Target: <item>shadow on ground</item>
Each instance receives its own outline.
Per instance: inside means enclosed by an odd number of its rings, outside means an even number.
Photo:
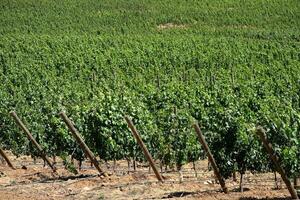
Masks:
[[[196,192],[192,192],[182,191],[174,192],[167,194],[166,193],[164,197],[161,198],[163,199],[178,198],[185,197],[190,195],[197,196],[197,194],[210,193],[218,193],[218,192],[222,193],[222,191],[220,190],[208,190],[206,191]],[[240,197],[239,200],[292,200],[292,198],[288,197]],[[239,188],[235,189],[230,190],[230,193],[234,193],[239,192]],[[244,191],[248,191],[251,189],[247,188],[244,188]]]
[[[197,194],[197,192],[192,192],[178,191],[180,192],[175,192],[171,193],[161,199],[177,198],[184,197],[185,197],[185,196]]]
[[[62,176],[51,178],[45,178],[42,180],[37,182],[45,182],[57,180],[66,181],[70,180],[81,179],[88,178],[97,177],[97,175],[89,175],[82,174],[78,175],[64,176]]]
[[[261,198],[247,197],[242,197],[238,200],[293,200],[289,197],[277,197],[269,198],[271,197]]]
[[[240,188],[235,188],[229,191],[230,192],[240,192]],[[243,188],[244,193],[245,192],[251,190],[248,188]]]

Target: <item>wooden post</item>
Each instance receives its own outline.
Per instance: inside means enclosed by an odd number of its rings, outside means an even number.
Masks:
[[[5,160],[9,166],[10,167],[15,170],[15,168],[6,154],[3,150],[4,149],[0,148],[0,154]]]
[[[294,182],[294,187],[297,187],[298,185],[298,178],[295,176],[293,180]]]
[[[50,167],[53,171],[54,172],[56,172],[56,168],[55,167],[51,162],[49,158],[47,157],[42,148],[36,141],[33,137],[32,135],[14,111],[11,111],[10,114],[14,119],[15,121],[20,127],[27,136],[29,139],[34,145],[38,150],[40,153],[40,155],[43,159]]]
[[[90,159],[93,164],[100,174],[100,175],[104,175],[106,178],[108,175],[105,171],[100,168],[99,163],[96,158],[92,152],[85,143],[71,121],[70,120],[66,115],[64,112],[60,112],[59,114],[68,127],[73,136],[79,144],[81,148],[89,159]]]
[[[261,127],[257,127],[256,132],[260,138],[263,143],[264,146],[269,154],[270,158],[272,161],[275,167],[275,168],[281,176],[287,187],[291,195],[292,199],[299,199],[296,191],[292,185],[290,181],[286,175],[284,169],[280,166],[279,162],[279,158],[276,155],[274,151],[265,134],[265,130]]]
[[[164,181],[161,175],[156,167],[152,157],[147,148],[143,142],[138,132],[133,124],[133,123],[129,117],[127,116],[125,116],[125,119],[133,135],[137,141],[137,142],[142,149],[145,156],[152,168],[158,180],[162,182]]]
[[[208,159],[211,164],[215,174],[218,179],[224,193],[228,194],[228,190],[225,184],[225,181],[221,175],[214,158],[207,144],[200,128],[198,124],[196,122],[193,126],[198,136],[199,140],[208,156]]]
[[[274,174],[275,188],[278,189],[279,189],[278,184],[277,176],[276,171],[277,170],[274,170]]]

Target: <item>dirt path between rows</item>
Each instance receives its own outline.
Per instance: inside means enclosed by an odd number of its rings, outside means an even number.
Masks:
[[[200,161],[196,163],[197,169],[197,178],[195,175],[195,171],[191,169],[191,165],[184,166],[181,176],[178,172],[170,171],[162,174],[166,179],[166,183],[158,183],[153,173],[149,173],[148,168],[144,167],[138,168],[137,172],[132,172],[127,175],[127,163],[124,161],[117,161],[117,172],[107,178],[102,178],[97,175],[97,171],[85,162],[84,169],[77,175],[72,174],[58,164],[58,175],[53,174],[49,168],[43,166],[40,159],[35,165],[30,157],[22,157],[16,158],[10,155],[17,169],[13,170],[4,164],[0,164],[0,199],[28,200],[43,199],[61,199],[65,200],[72,199],[93,199],[97,200],[102,199],[190,199],[225,200],[234,199],[238,200],[263,199],[271,199],[275,200],[284,199],[289,199],[289,194],[282,184],[281,189],[274,190],[273,174],[269,173],[252,175],[254,174],[247,173],[245,179],[245,192],[242,193],[238,192],[239,183],[229,180],[225,181],[231,193],[225,194],[220,191],[220,186],[215,181],[212,172],[207,170],[207,161]],[[24,165],[28,169],[21,169]]]

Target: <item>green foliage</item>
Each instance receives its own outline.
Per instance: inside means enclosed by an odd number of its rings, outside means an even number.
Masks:
[[[261,144],[252,131],[256,125],[262,125],[281,160],[289,176],[298,175],[300,148],[299,136],[300,128],[300,28],[299,4],[297,0],[285,1],[213,1],[180,0],[166,1],[128,1],[96,0],[62,1],[25,1],[16,0],[0,2],[0,137],[1,145],[17,154],[39,155],[8,115],[9,110],[16,110],[35,138],[45,149],[48,155],[71,155],[80,161],[86,158],[57,114],[62,110],[66,112],[93,151],[104,160],[119,159],[134,159],[144,161],[143,157],[123,118],[125,114],[131,117],[153,157],[166,165],[180,167],[185,163],[205,157],[190,123],[195,120],[199,122],[223,175],[228,178],[234,170],[243,173],[247,170],[256,171],[272,170],[272,166]]]
[[[66,154],[61,154],[60,157],[62,158],[63,162],[64,165],[67,170],[72,173],[76,175],[78,174],[78,172],[76,168],[68,159],[68,155]]]

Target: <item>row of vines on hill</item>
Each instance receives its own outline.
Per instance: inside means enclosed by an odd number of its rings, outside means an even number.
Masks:
[[[18,155],[22,153],[38,156],[37,152],[18,129],[8,115],[9,110],[15,110],[26,123],[38,142],[42,144],[48,154],[57,156],[72,155],[79,160],[84,159],[83,153],[71,137],[63,123],[56,114],[63,109],[69,115],[91,149],[104,160],[116,160],[121,159],[145,161],[123,118],[126,114],[132,118],[153,157],[166,166],[179,168],[186,163],[205,157],[191,126],[194,120],[199,121],[223,175],[227,178],[236,170],[242,174],[247,170],[254,171],[266,171],[273,170],[273,166],[269,162],[261,144],[253,132],[254,128],[258,125],[265,127],[269,138],[280,157],[289,176],[299,176],[300,168],[299,158],[300,154],[300,78],[300,45],[296,43],[287,44],[275,41],[239,40],[199,36],[188,39],[182,37],[160,36],[143,38],[117,37],[113,40],[105,37],[83,36],[62,36],[54,39],[46,36],[22,37],[6,37],[0,39],[0,84],[1,103],[0,110],[0,121],[1,145]]]

